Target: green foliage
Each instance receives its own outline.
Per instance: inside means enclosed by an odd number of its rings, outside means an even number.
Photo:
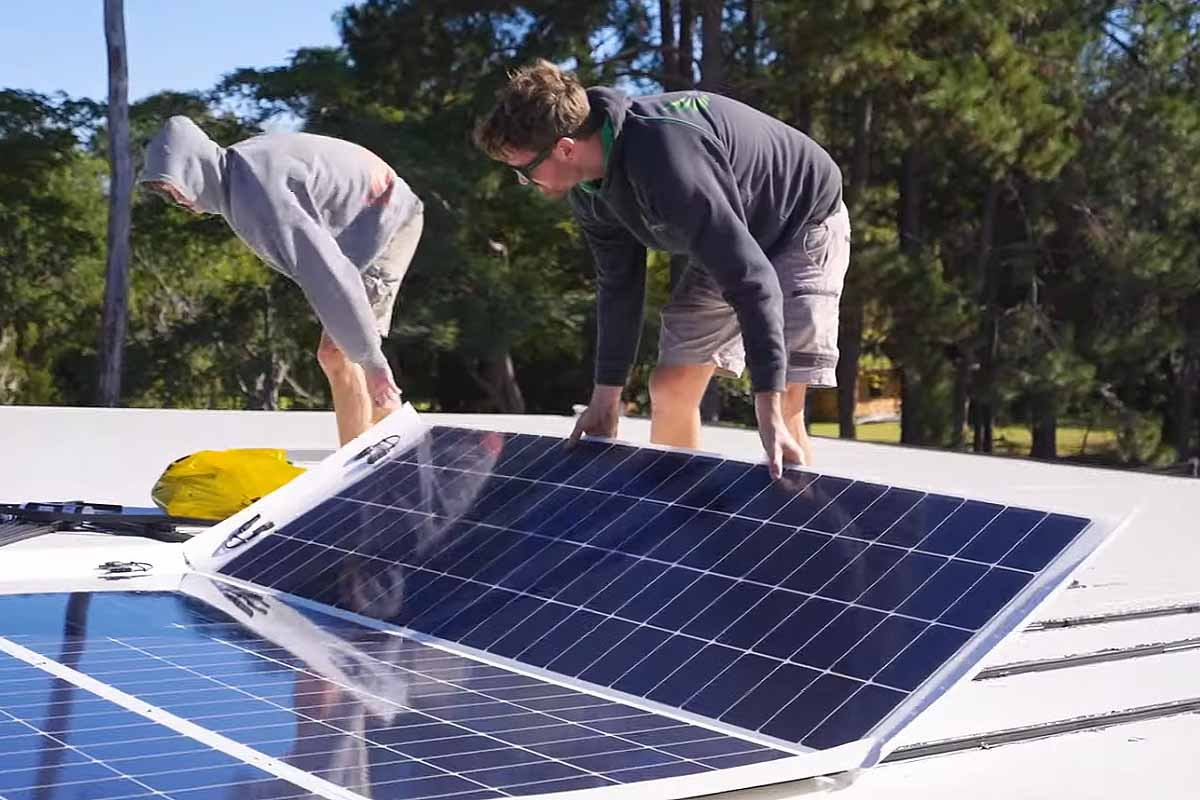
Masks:
[[[69,390],[69,376],[59,374],[73,351],[91,349],[98,329],[98,310],[103,268],[104,206],[101,179],[104,164],[77,147],[77,131],[94,122],[94,106],[7,89],[0,92],[0,170],[0,403],[52,403],[76,400]],[[81,320],[94,320],[81,329]]]
[[[1188,0],[841,0],[820,4],[759,0],[734,0],[723,3],[721,89],[805,128],[839,159],[851,190],[854,248],[846,295],[863,304],[862,363],[903,374],[905,441],[948,445],[965,404],[978,412],[973,424],[1049,424],[1061,416],[1115,429],[1116,459],[1133,464],[1184,458],[1200,444],[1200,10]],[[170,114],[187,113],[225,145],[278,124],[358,141],[386,158],[426,202],[426,232],[403,289],[388,348],[407,396],[424,409],[565,412],[589,395],[594,327],[592,262],[565,208],[515,184],[509,171],[479,155],[469,140],[473,124],[510,67],[542,56],[576,67],[586,81],[654,92],[666,81],[657,4],[623,0],[591,3],[368,0],[348,5],[339,17],[341,46],[297,49],[288,62],[267,69],[236,69],[208,93],[162,93],[130,109],[136,168],[142,145]],[[314,354],[319,328],[298,289],[257,262],[220,219],[195,217],[139,194],[134,207],[132,279],[124,403],[143,406],[321,408],[329,402]],[[106,150],[102,106],[6,89],[0,100],[0,403],[84,403],[92,397],[104,266]],[[652,253],[642,348],[626,396],[632,410],[644,414],[671,267],[664,254]],[[746,380],[719,382],[724,421],[753,424],[752,400]]]

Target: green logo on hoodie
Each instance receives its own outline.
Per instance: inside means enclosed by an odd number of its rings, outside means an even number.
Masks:
[[[693,92],[668,103],[667,108],[673,110],[697,112],[701,109],[707,109],[710,104],[710,97],[705,94]]]

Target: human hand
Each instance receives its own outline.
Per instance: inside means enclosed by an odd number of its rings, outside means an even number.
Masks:
[[[759,434],[763,446],[770,475],[774,480],[782,477],[784,464],[805,464],[803,452],[783,420],[781,400],[782,393],[776,392],[755,393],[755,408]]]
[[[399,407],[401,403],[401,393],[395,382],[390,368],[386,366],[364,366],[368,392],[373,404],[377,407],[390,411]]]
[[[617,434],[620,415],[620,400],[623,387],[596,385],[588,406],[579,416],[568,440],[568,446],[574,445],[585,435],[612,438]]]

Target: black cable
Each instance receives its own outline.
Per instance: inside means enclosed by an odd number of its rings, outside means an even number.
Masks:
[[[105,571],[102,577],[106,578],[138,574],[146,574],[152,570],[153,564],[148,562],[132,561],[108,561],[97,566],[97,569]]]

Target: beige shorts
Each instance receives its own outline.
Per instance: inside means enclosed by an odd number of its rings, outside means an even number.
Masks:
[[[840,298],[849,261],[851,229],[844,204],[830,218],[801,228],[792,241],[771,257],[783,291],[785,341],[788,355],[787,382],[820,387],[836,386],[837,346]],[[658,362],[670,365],[715,364],[718,374],[738,378],[745,369],[745,352],[736,313],[725,300],[718,285],[706,270],[688,267],[662,311]]]
[[[423,230],[423,211],[419,206],[413,216],[399,228],[372,263],[361,273],[366,293],[376,320],[377,330],[385,338],[390,332],[392,316],[397,302],[399,289],[413,258]]]

